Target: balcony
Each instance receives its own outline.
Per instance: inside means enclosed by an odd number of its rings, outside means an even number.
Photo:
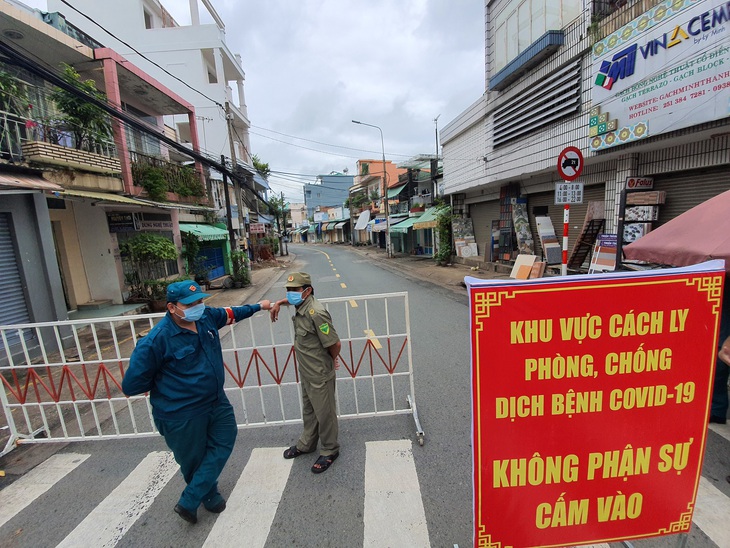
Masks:
[[[122,172],[113,141],[97,141],[89,145],[77,147],[72,133],[61,124],[48,122],[40,124],[28,118],[7,112],[0,111],[0,122],[5,130],[0,133],[0,157],[12,161],[24,161],[107,174],[118,174]]]
[[[201,182],[201,174],[191,167],[170,162],[162,158],[146,155],[138,152],[130,151],[130,156],[132,167],[132,177],[134,185],[146,189],[149,199],[160,202],[171,201],[191,203],[207,202],[205,188]]]

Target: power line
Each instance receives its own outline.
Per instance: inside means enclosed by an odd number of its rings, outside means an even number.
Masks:
[[[141,57],[155,66],[171,77],[183,84],[190,89],[215,104],[222,109],[224,108],[222,104],[206,95],[202,92],[191,86],[186,82],[171,73],[154,61],[150,59],[131,45],[114,34],[90,17],[82,12],[65,0],[61,0],[61,2],[72,9],[113,38],[129,48]]]

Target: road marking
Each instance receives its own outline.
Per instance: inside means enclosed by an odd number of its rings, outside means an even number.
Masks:
[[[341,277],[340,274],[336,274],[336,278],[340,278]]]
[[[87,459],[90,455],[86,454],[66,453],[53,455],[20,478],[0,491],[0,528],[6,523],[48,490]]]
[[[349,303],[352,308],[357,308],[358,306],[357,302],[354,300],[350,300]]]
[[[219,547],[240,546],[244,543],[247,548],[264,547],[292,467],[293,459],[283,459],[282,454],[286,447],[280,448],[255,448],[236,485],[228,500],[225,512],[219,515],[203,546],[208,547]]]
[[[149,508],[157,496],[179,469],[171,452],[150,452],[129,475],[56,547],[101,546],[108,547],[115,546],[132,526]]]
[[[709,429],[713,431],[726,439],[730,442],[730,425],[727,424],[723,425],[714,423],[709,425]]]
[[[705,478],[701,476],[693,518],[693,522],[718,546],[730,546],[730,529],[727,524],[728,516],[730,516],[730,499]]]
[[[373,346],[377,349],[381,349],[383,347],[382,346],[379,341],[372,329],[367,329],[363,331],[365,334],[371,342]]]
[[[366,442],[364,520],[364,547],[401,546],[430,546],[428,531],[410,440]]]
[[[341,288],[346,289],[347,287],[345,283],[341,283],[340,286],[341,284]]]

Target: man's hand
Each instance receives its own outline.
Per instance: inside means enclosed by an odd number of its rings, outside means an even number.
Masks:
[[[334,360],[334,369],[337,370],[339,369],[340,365],[339,356],[337,356]]]
[[[257,304],[259,304],[262,310],[271,310],[272,306],[272,304],[270,300],[262,300]]]
[[[722,361],[727,365],[730,366],[730,336],[724,342],[718,354],[718,358]]]
[[[270,311],[270,318],[272,322],[276,322],[278,320],[278,316],[280,309],[280,304],[277,302],[271,306]]]

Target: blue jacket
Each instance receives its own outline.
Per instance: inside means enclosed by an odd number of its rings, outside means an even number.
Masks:
[[[143,338],[139,341],[130,358],[129,365],[123,379],[122,390],[128,396],[149,392],[154,416],[159,419],[187,420],[210,411],[220,399],[225,398],[224,391],[225,374],[222,353],[218,330],[230,323],[227,310],[231,310],[236,322],[249,317],[261,309],[259,304],[228,308],[206,308],[202,317],[196,323],[198,333],[179,327],[169,313]]]

